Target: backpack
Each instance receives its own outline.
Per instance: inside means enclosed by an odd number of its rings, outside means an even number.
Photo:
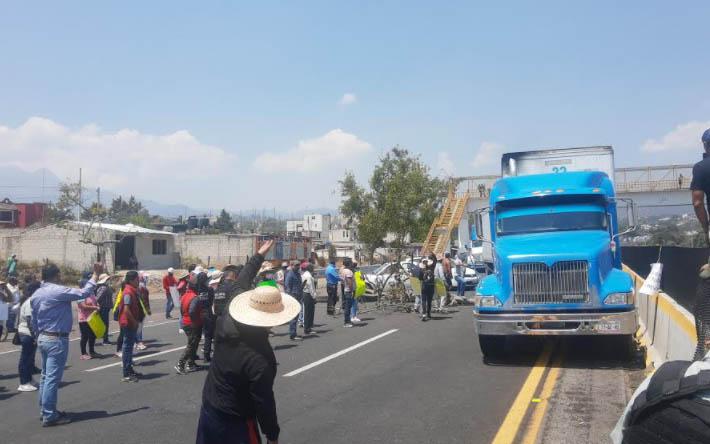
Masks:
[[[703,443],[710,442],[710,403],[698,398],[693,395],[700,391],[710,390],[710,369],[700,371],[695,375],[684,376],[692,361],[669,361],[660,366],[651,378],[647,388],[637,396],[627,414],[625,422],[623,444],[651,444],[671,441],[679,443]]]
[[[422,284],[428,286],[434,286],[435,280],[435,276],[434,272],[435,271],[428,267],[422,271],[422,275],[421,280],[422,280]]]
[[[123,291],[123,289],[120,289],[117,295],[112,311],[113,311],[113,315],[114,321],[119,321],[120,310],[119,308],[122,301]]]

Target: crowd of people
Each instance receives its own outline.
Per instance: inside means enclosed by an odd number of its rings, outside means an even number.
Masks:
[[[170,267],[161,281],[165,297],[165,319],[172,319],[174,309],[179,311],[179,331],[185,335],[186,346],[175,365],[175,370],[180,376],[202,368],[209,368],[204,394],[197,442],[214,442],[212,438],[228,430],[239,437],[254,430],[256,423],[270,442],[277,442],[279,432],[271,386],[275,372],[275,360],[268,338],[273,335],[272,327],[288,324],[290,341],[298,341],[314,333],[314,319],[318,285],[313,262],[308,260],[285,262],[277,266],[264,260],[274,242],[268,240],[245,265],[229,265],[220,270],[209,270],[195,264],[180,274]],[[13,342],[22,347],[18,364],[20,392],[39,391],[40,417],[45,428],[70,423],[72,417],[58,409],[58,394],[69,352],[69,336],[73,329],[74,301],[79,333],[80,360],[90,360],[107,356],[96,352],[98,346],[116,346],[115,356],[121,359],[122,382],[138,382],[142,375],[135,370],[133,358],[135,351],[144,349],[143,324],[151,312],[147,273],[129,269],[116,287],[101,263],[94,264],[92,271],[84,274],[77,289],[62,285],[61,270],[49,262],[42,268],[40,281],[28,274],[22,286],[17,283],[16,263],[8,280],[0,284],[0,302],[7,305],[8,319],[0,327],[14,331]],[[326,273],[328,314],[335,315],[337,302],[342,298],[343,326],[349,328],[359,322],[356,292],[356,263],[346,259],[339,268],[333,260],[327,265]],[[108,328],[113,320],[120,328],[116,341],[112,343]],[[41,359],[41,369],[35,366],[37,350]],[[104,326],[97,334],[96,322]],[[202,341],[202,358],[197,354]],[[243,356],[232,355],[235,351],[244,352]],[[33,376],[40,373],[39,383]],[[248,360],[253,366],[243,367]],[[239,379],[230,377],[239,372]]]

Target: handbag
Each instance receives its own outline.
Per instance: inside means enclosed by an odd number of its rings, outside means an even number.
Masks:
[[[15,332],[15,333],[12,339],[12,344],[15,345],[21,345],[20,337],[18,332]]]
[[[100,316],[99,312],[95,311],[88,317],[87,322],[90,328],[94,334],[96,338],[103,338],[106,331],[106,326]]]

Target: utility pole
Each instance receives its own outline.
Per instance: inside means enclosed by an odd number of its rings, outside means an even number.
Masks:
[[[97,193],[97,214],[100,214],[101,210],[101,192],[100,187],[97,187],[96,191]]]
[[[79,185],[77,211],[77,222],[81,221],[80,220],[81,209],[82,195],[82,170],[83,169],[79,168]]]

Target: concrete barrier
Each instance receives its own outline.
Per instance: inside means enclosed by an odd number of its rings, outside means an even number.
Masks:
[[[648,358],[656,368],[665,361],[672,360],[692,360],[696,345],[696,333],[694,316],[668,295],[662,292],[655,295],[649,295],[638,293],[645,280],[625,265],[624,270],[628,272],[634,277],[640,328],[636,336],[647,349]]]

